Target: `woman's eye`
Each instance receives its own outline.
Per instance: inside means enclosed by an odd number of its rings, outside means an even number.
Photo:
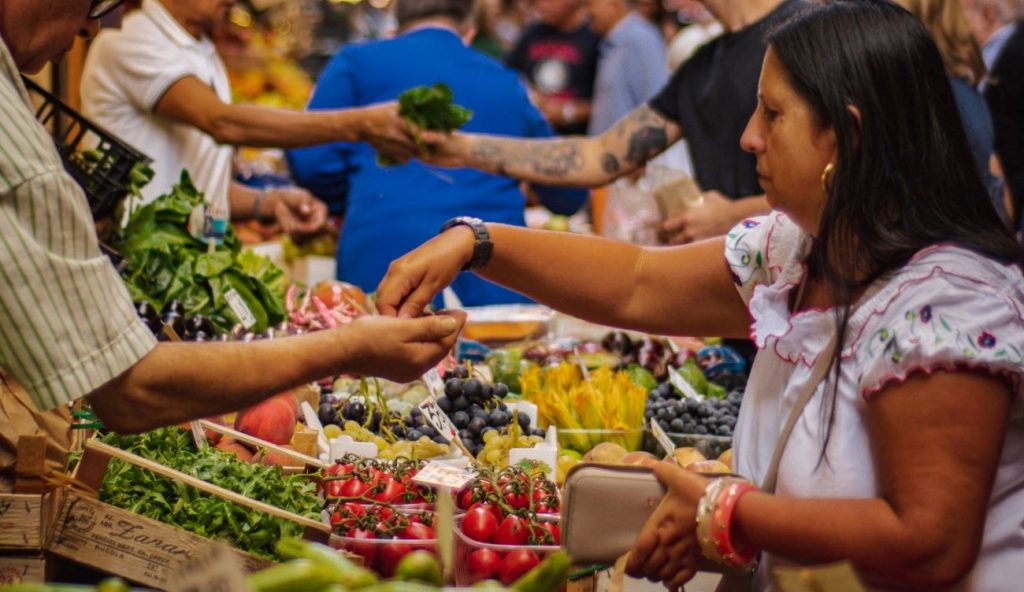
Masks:
[[[778,112],[775,110],[770,108],[766,105],[762,104],[763,111],[765,116],[768,120],[774,120],[778,116]]]

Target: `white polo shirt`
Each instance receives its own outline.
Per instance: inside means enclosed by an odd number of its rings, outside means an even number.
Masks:
[[[183,78],[193,76],[212,87],[222,101],[229,103],[231,99],[230,87],[224,64],[211,40],[205,35],[198,39],[185,30],[158,0],[143,0],[141,10],[132,12],[125,18],[121,29],[103,29],[92,44],[86,60],[81,88],[84,111],[95,122],[153,159],[154,179],[143,191],[146,203],[169,190],[178,181],[182,169],[188,169],[197,188],[205,193],[207,202],[228,212],[228,190],[232,173],[234,147],[219,145],[208,135],[194,127],[173,122],[154,113],[154,107],[172,85]]]

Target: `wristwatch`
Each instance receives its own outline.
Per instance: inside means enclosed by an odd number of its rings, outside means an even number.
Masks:
[[[472,256],[470,260],[462,269],[465,271],[482,268],[489,260],[493,251],[493,246],[488,229],[482,220],[476,217],[460,216],[448,220],[440,230],[440,234],[456,226],[467,226],[473,231],[475,238],[475,242]]]

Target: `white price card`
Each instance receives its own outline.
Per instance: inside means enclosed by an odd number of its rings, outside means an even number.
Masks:
[[[204,430],[203,429],[198,421],[190,421],[189,424],[194,443],[199,450],[205,449],[208,445]]]
[[[432,368],[424,374],[422,378],[431,394],[434,398],[438,398],[445,394],[444,388],[444,384],[436,368]]]
[[[234,288],[225,293],[225,299],[231,309],[244,327],[248,329],[256,324],[256,318],[240,295]]]
[[[458,431],[445,412],[439,408],[435,398],[431,396],[427,398],[418,406],[430,425],[440,434],[450,441],[458,440]]]
[[[675,449],[674,444],[662,428],[657,422],[655,418],[651,418],[650,423],[650,427],[652,434],[660,445],[663,447],[668,454],[672,455]]]
[[[668,371],[670,383],[683,394],[684,398],[690,398],[702,403],[705,399],[705,396],[699,394],[679,373],[675,368],[669,367]]]
[[[413,482],[423,486],[449,488],[457,490],[477,477],[477,473],[471,469],[456,467],[436,461],[430,461],[412,478]]]
[[[249,592],[243,567],[237,556],[224,544],[211,542],[209,546],[182,564],[178,570],[167,580],[168,588],[171,592]]]

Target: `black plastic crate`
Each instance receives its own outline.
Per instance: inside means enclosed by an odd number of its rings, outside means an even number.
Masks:
[[[37,119],[51,132],[66,169],[84,190],[94,219],[99,220],[111,216],[119,202],[128,195],[131,171],[139,163],[148,164],[152,162],[150,158],[129,146],[83,116],[65,103],[25,77],[24,81],[29,91],[41,98],[42,102],[36,113]],[[87,158],[87,153],[100,155],[98,159]]]

